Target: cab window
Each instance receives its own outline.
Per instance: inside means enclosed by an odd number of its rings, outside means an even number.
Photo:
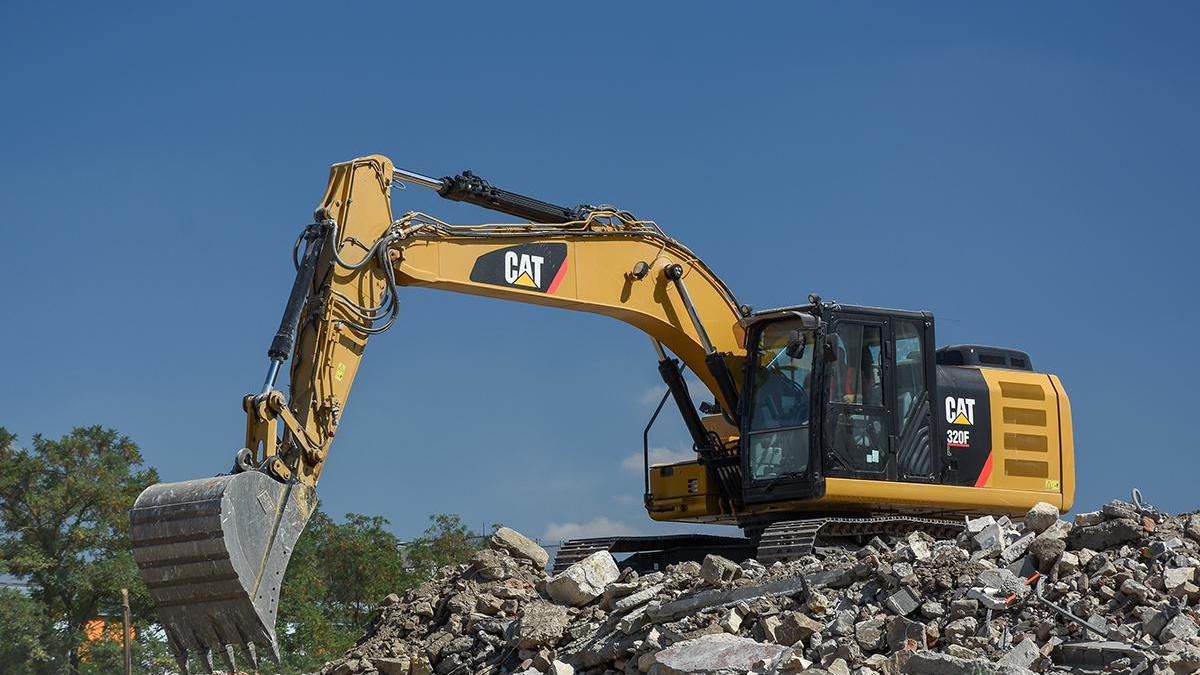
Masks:
[[[832,475],[856,475],[860,473],[880,473],[886,470],[887,454],[887,421],[883,392],[882,344],[884,329],[881,324],[838,321],[831,336],[832,362],[828,364],[828,416],[825,423],[826,443],[826,472]]]
[[[925,393],[925,374],[924,353],[922,341],[922,323],[910,320],[897,320],[894,324],[896,347],[895,352],[896,360],[897,419],[900,424],[901,434],[905,433],[916,405]]]
[[[840,322],[833,336],[835,359],[830,379],[830,401],[864,405],[882,405],[883,395],[881,372],[881,358],[882,330],[880,326],[845,322]]]
[[[754,364],[748,444],[750,478],[754,480],[769,480],[784,475],[797,475],[807,471],[809,458],[809,434],[810,392],[815,350],[813,332],[803,330],[799,321],[782,321],[769,324],[759,332],[756,347],[757,360]]]

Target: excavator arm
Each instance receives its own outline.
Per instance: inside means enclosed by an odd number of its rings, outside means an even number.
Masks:
[[[676,400],[699,453],[729,454],[728,442],[702,425],[685,387],[676,355],[708,387],[725,417],[736,426],[741,368],[745,353],[742,313],[732,293],[702,261],[654,224],[609,207],[562,207],[501,190],[469,173],[437,180],[395,168],[387,157],[369,156],[334,166],[313,223],[300,234],[293,253],[297,274],[281,323],[268,351],[268,374],[261,390],[242,400],[247,413],[246,446],[237,453],[232,473],[214,478],[151,486],[140,496],[131,512],[133,552],[159,611],[173,652],[185,672],[190,652],[211,672],[214,654],[232,671],[235,647],[254,664],[260,650],[278,659],[275,623],[279,588],[291,551],[315,505],[315,488],[342,417],[369,337],[394,325],[399,307],[399,288],[417,286],[601,314],[624,321],[649,335],[657,352],[660,372]],[[414,211],[393,219],[390,200],[393,183],[399,180],[437,189],[442,196],[541,222],[491,225],[451,225]],[[274,387],[285,363],[289,363],[289,396]]]

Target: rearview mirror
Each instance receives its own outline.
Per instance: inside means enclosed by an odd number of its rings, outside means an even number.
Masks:
[[[806,352],[807,344],[807,334],[802,331],[794,331],[791,336],[785,348],[785,353],[791,358],[797,360],[801,359]]]
[[[833,362],[837,361],[837,349],[835,337],[831,335],[826,337],[823,347],[823,358],[825,362]]]

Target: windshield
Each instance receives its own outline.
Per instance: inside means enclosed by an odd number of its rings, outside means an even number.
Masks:
[[[809,420],[811,381],[814,359],[814,332],[802,330],[800,321],[779,321],[766,325],[758,335],[752,386],[752,406],[748,439],[750,476],[754,480],[769,480],[784,475],[800,474],[807,470],[809,457]]]

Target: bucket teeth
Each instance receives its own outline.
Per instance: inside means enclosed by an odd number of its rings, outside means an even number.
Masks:
[[[241,645],[240,646],[241,655],[250,665],[253,670],[258,670],[259,666],[255,646],[253,642],[248,642]]]
[[[231,644],[225,644],[219,653],[223,664],[229,673],[236,673],[236,667],[234,657],[234,646]]]
[[[252,471],[212,478],[151,486],[140,495],[130,513],[133,553],[168,636],[171,650],[183,671],[190,653],[198,656],[208,672],[213,672],[213,650],[228,669],[234,670],[234,650],[242,651],[246,662],[256,666],[259,655],[280,663],[275,627],[281,581],[298,539],[317,501],[314,489],[299,483],[283,484],[260,472]]]
[[[274,665],[279,666],[281,665],[281,658],[278,645],[276,641],[272,640],[268,646],[268,650],[266,654],[267,657]]]
[[[188,653],[186,648],[181,642],[176,634],[168,628],[166,631],[169,650],[170,650],[179,667],[181,675],[189,675],[188,662]]]

